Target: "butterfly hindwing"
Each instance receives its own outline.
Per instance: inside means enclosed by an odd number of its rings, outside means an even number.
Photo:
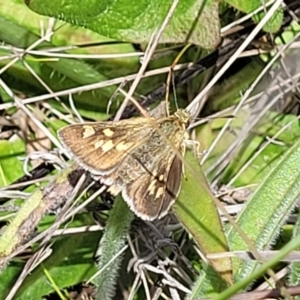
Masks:
[[[177,197],[180,188],[182,169],[182,160],[174,153],[169,155],[167,162],[160,162],[158,170],[152,172],[154,173],[147,172],[137,180],[133,182],[124,189],[122,193],[123,197],[135,212],[138,215],[144,219],[152,220],[154,219],[163,217],[168,211],[170,207]]]

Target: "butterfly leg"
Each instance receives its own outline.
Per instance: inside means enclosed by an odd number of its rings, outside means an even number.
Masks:
[[[186,151],[186,144],[184,143],[182,143],[182,150],[181,154],[182,152],[182,156],[183,158]],[[185,166],[183,162],[182,163],[182,174],[185,180],[187,180],[187,178],[185,174]]]
[[[196,140],[186,139],[184,139],[184,143],[185,147],[188,146],[192,147],[198,159],[199,157],[200,159],[200,157],[202,153],[200,151],[200,142]]]

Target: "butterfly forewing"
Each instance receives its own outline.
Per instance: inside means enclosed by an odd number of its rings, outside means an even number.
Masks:
[[[133,121],[125,120],[117,122],[101,122],[78,124],[68,126],[61,129],[58,133],[60,139],[65,147],[76,161],[78,163],[95,175],[101,175],[110,174],[134,148],[145,142],[146,137],[148,136],[153,129],[148,123],[146,118],[137,118]],[[140,135],[141,128],[145,133],[146,135],[143,139]]]

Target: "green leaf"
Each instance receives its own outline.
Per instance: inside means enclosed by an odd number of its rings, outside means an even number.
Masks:
[[[12,286],[17,279],[21,272],[24,266],[24,264],[19,261],[15,261],[9,265],[6,269],[2,270],[0,277],[0,299],[5,299],[5,297],[9,292],[11,290]]]
[[[257,183],[264,179],[269,173],[271,168],[275,167],[282,156],[289,148],[289,146],[297,142],[300,136],[297,117],[294,115],[281,114],[273,112],[268,112],[263,119],[251,132],[248,136],[245,142],[245,146],[241,147],[235,156],[231,161],[221,176],[221,182],[229,182],[236,173],[240,175],[234,180],[234,186],[238,187],[246,185],[252,185]],[[239,111],[236,119],[232,121],[230,126],[231,130],[226,131],[204,165],[204,170],[209,169],[222,154],[227,150],[236,138],[235,132],[239,132],[244,125],[244,121],[249,117],[249,109],[246,108]],[[197,130],[197,140],[201,141],[201,149],[207,149],[224,125],[226,119],[215,120],[203,126]],[[269,137],[273,137],[276,133],[276,140],[281,143],[269,143],[266,147],[264,145]],[[282,128],[288,126],[288,130],[284,130],[278,136],[277,134]],[[213,170],[209,178],[214,178]],[[245,164],[247,164],[247,168],[244,169]],[[255,154],[256,158],[252,159]],[[243,168],[243,172],[239,171]],[[250,159],[252,160],[248,165]]]
[[[250,13],[256,9],[262,6],[262,2],[259,0],[226,0],[227,3],[232,6],[241,11],[246,13]],[[267,32],[273,33],[279,30],[283,20],[283,11],[280,7],[264,27],[263,29]],[[254,14],[253,20],[257,23],[264,17],[266,13],[263,11],[259,13],[255,15]]]
[[[224,291],[226,289],[227,285],[224,281],[220,280],[220,275],[209,265],[202,264],[204,265],[203,270],[200,271],[200,275],[199,276],[196,280],[192,288],[192,292],[188,299],[191,300],[196,300],[213,296],[215,294],[218,292]]]
[[[96,256],[98,261],[97,264],[98,271],[101,271],[96,279],[97,287],[96,298],[108,300],[113,298],[115,291],[115,286],[123,256],[120,252],[125,245],[126,240],[126,236],[129,232],[131,222],[134,217],[128,206],[122,198],[118,196],[115,201],[113,208],[111,211],[105,230],[105,232],[99,244]]]
[[[12,142],[1,140],[0,143],[0,186],[6,186],[23,175],[24,174],[23,167],[23,162],[18,158],[26,156],[24,142],[20,140]]]
[[[55,91],[71,88],[81,85],[90,84],[106,80],[107,78],[100,73],[91,66],[83,61],[72,59],[68,59],[62,58],[57,61],[45,60],[42,62],[32,56],[26,55],[26,61],[35,72],[49,87]],[[17,47],[22,47],[27,46],[38,40],[39,37],[23,27],[1,16],[0,17],[0,28],[8,28],[5,30],[0,30],[0,40]],[[99,89],[92,92],[85,92],[78,95],[74,95],[74,99],[82,103],[86,106],[99,107],[106,108],[107,102],[109,98],[113,93],[113,87],[108,87],[103,89]],[[24,82],[31,84],[40,90],[45,90],[20,61],[18,63],[8,70],[8,74],[13,76]],[[53,47],[52,44],[44,42],[41,46]],[[2,61],[0,66],[7,64],[7,61]]]
[[[292,262],[289,266],[289,270],[290,270],[288,278],[288,285],[291,286],[296,286],[300,284],[300,262]],[[293,240],[298,236],[300,236],[300,221],[299,208],[298,211],[298,218],[293,230],[292,240]],[[295,300],[299,300],[300,298],[300,296],[297,296],[293,299]],[[300,246],[299,246],[294,250],[300,251]]]
[[[141,0],[143,1],[121,0],[114,1],[108,0],[95,1],[83,0],[66,0],[62,5],[60,0],[47,1],[43,0],[27,0],[26,4],[34,11],[41,14],[54,17],[65,21],[74,24],[88,28],[105,36],[118,40],[129,41],[133,43],[145,43],[149,41],[152,34],[163,22],[172,3],[172,0],[167,0],[163,1],[157,0]],[[162,43],[184,43],[191,32],[188,42],[202,46],[204,48],[213,48],[219,43],[220,37],[220,27],[218,15],[218,1],[192,0],[180,1],[176,10],[160,41]]]
[[[242,91],[246,90],[255,79],[260,74],[263,69],[263,65],[261,61],[256,58],[250,60],[243,68],[234,74],[225,78],[216,84],[214,88],[211,92],[208,100],[206,105],[208,111],[214,112],[219,111],[236,104],[240,101]]]
[[[95,233],[87,233],[77,234],[73,236],[61,238],[53,244],[53,251],[50,257],[44,262],[28,276],[18,292],[18,293],[15,299],[42,299],[43,296],[48,294],[54,292],[54,287],[49,282],[44,272],[47,271],[56,285],[60,288],[69,287],[88,280],[96,271],[94,264],[93,256],[96,246],[95,242],[99,237],[99,233]]]
[[[51,248],[51,255],[39,266],[30,273],[23,283],[17,295],[14,299],[42,299],[44,295],[54,292],[54,286],[51,285],[46,277],[45,272],[48,272],[53,282],[60,288],[72,286],[89,279],[94,274],[96,270],[93,257],[96,245],[95,242],[99,238],[100,234],[97,232],[93,233],[83,233],[65,237],[57,238]],[[10,263],[2,272],[0,276],[0,299],[4,299],[7,294],[15,282],[15,281],[24,267],[24,263],[15,258]],[[94,223],[89,214],[82,214],[75,217],[75,221],[69,222],[67,227],[72,228]],[[43,225],[43,230],[47,229],[52,223],[47,216],[48,222]],[[33,206],[36,204],[31,202],[29,205]],[[14,235],[11,231],[9,235]]]
[[[292,251],[296,249],[300,246],[300,237],[299,235],[293,239],[286,245],[277,253],[270,259],[259,267],[258,269],[251,273],[249,275],[245,280],[238,281],[237,283],[230,287],[226,290],[213,298],[215,300],[225,300],[229,299],[234,295],[244,288],[250,283],[267,272],[267,270],[275,266],[279,262],[283,259]]]
[[[224,252],[228,251],[227,239],[226,239],[218,212],[215,204],[215,200],[209,186],[196,158],[189,150],[186,155],[187,164],[185,168],[185,175],[186,179],[182,178],[182,188],[180,194],[173,207],[174,212],[183,225],[193,237],[204,255],[214,253]],[[232,282],[231,271],[231,262],[229,258],[213,260],[209,261],[214,268],[226,282]]]
[[[255,248],[262,251],[269,249],[271,244],[273,243],[286,219],[291,211],[295,206],[298,200],[300,192],[300,142],[298,141],[292,148],[288,150],[277,165],[261,183],[259,187],[248,202],[244,209],[239,215],[236,222],[239,227],[252,242]],[[247,277],[257,266],[258,262],[244,262],[234,258],[233,263],[236,280],[237,282]],[[250,250],[244,238],[239,235],[233,228],[230,228],[228,236],[231,251],[242,250]]]

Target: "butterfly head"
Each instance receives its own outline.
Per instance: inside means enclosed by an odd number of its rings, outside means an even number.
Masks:
[[[178,109],[174,114],[174,116],[178,118],[184,125],[185,123],[185,127],[187,127],[189,123],[190,119],[190,115],[188,114],[186,110],[182,109]]]

